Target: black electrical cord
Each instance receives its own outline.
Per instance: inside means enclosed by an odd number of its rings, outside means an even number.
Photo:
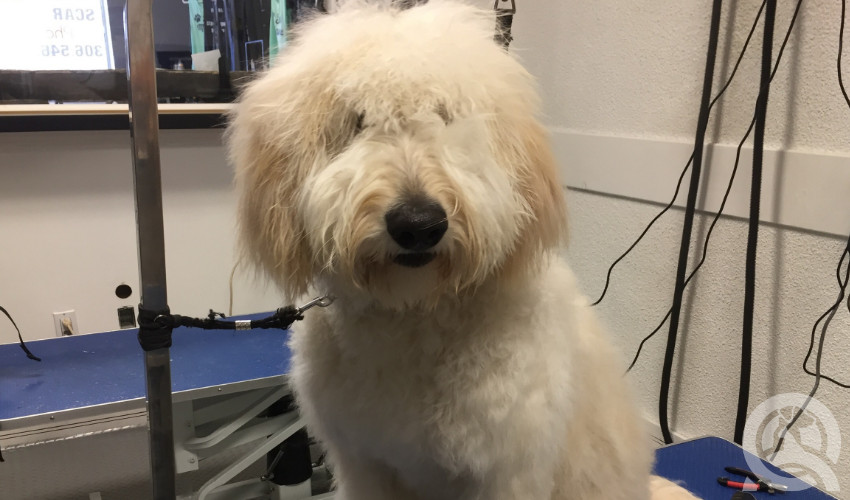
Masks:
[[[752,365],[752,348],[754,313],[757,247],[760,216],[760,206],[763,166],[764,140],[771,77],[773,37],[776,13],[776,0],[768,0],[765,14],[760,81],[760,90],[756,105],[756,119],[753,152],[753,160],[747,247],[746,252],[744,309],[743,313],[738,404],[733,441],[740,445],[742,441],[748,413],[749,395]]]
[[[25,343],[22,338],[20,330],[12,317],[4,307],[0,306],[0,310],[9,320],[13,325],[17,332],[19,339],[19,344],[22,349],[25,353],[28,358],[37,361],[41,361],[41,359],[33,354],[27,347]],[[0,449],[0,462],[5,462],[2,453],[2,449]]]
[[[676,276],[671,319],[661,377],[659,396],[659,421],[662,435],[667,445],[673,441],[668,422],[668,398],[679,323],[679,315],[681,310],[687,264],[697,197],[701,176],[703,150],[709,115],[709,106],[719,35],[722,0],[713,0],[709,37],[702,94],[695,141],[694,155],[683,225]]]
[[[844,36],[846,7],[846,0],[842,0],[842,7],[839,34],[837,64],[837,74],[839,86],[848,108],[850,108],[850,98],[843,82],[842,61]],[[828,376],[821,374],[819,370],[815,372],[810,371],[807,365],[813,350],[817,325],[824,317],[823,315],[815,324],[812,331],[809,348],[803,363],[803,368],[806,373],[816,377],[816,381],[819,379],[825,379],[843,388],[850,388],[850,384],[842,383]],[[844,259],[849,255],[845,252],[842,256],[839,266],[840,267]],[[847,304],[848,311],[850,311],[850,297],[848,297]],[[839,276],[839,286],[842,286],[842,284]],[[846,287],[846,279],[844,285]]]
[[[685,287],[688,284],[702,266],[706,260],[708,247],[711,235],[723,212],[732,188],[737,171],[743,146],[752,131],[755,124],[755,113],[745,134],[737,146],[736,157],[730,179],[718,210],[713,219],[710,225],[705,238],[701,258],[685,282]],[[771,76],[771,81],[775,76],[800,10],[802,4],[802,0],[798,0],[796,7],[784,39],[777,56]],[[626,371],[628,373],[635,365],[641,353],[644,344],[654,336],[661,328],[672,313],[672,306],[656,328],[643,338],[633,359]]]
[[[807,368],[808,361],[813,350],[817,330],[820,323],[829,315],[832,308],[819,317],[813,326],[810,339],[810,344],[805,358],[803,364],[803,368],[806,373],[815,377],[817,382],[818,379],[824,379],[832,382],[842,388],[850,388],[850,385],[844,384],[826,375],[821,374],[819,369],[817,369],[817,360],[816,363],[816,370],[814,373]],[[842,268],[845,258],[849,255],[846,249],[838,264],[838,269]],[[839,287],[846,287],[846,281],[842,281],[840,274],[837,276]],[[816,360],[821,356],[821,352],[819,350],[816,356]],[[850,297],[848,297],[848,304],[850,304]]]
[[[850,237],[849,237],[836,271],[836,275],[839,286],[839,294],[837,299],[831,307],[818,319],[813,330],[817,328],[817,324],[825,318],[825,320],[820,334],[816,359],[816,376],[814,384],[806,399],[794,416],[785,427],[781,433],[776,446],[769,460],[773,460],[780,450],[787,433],[805,411],[819,388],[820,382],[823,377],[820,373],[822,356],[827,330],[834,316],[843,303],[850,274],[850,264],[849,262],[844,273],[844,280],[841,279],[841,267],[846,257],[850,252]],[[843,23],[846,0],[842,0],[842,28]]]
[[[812,388],[805,401],[792,419],[783,430],[771,457],[771,461],[778,454],[787,434],[808,406],[816,393],[822,379],[828,380],[844,388],[850,388],[847,384],[843,384],[827,376],[821,374],[821,362],[827,329],[835,314],[843,301],[850,276],[850,261],[848,264],[842,281],[841,274],[841,268],[850,253],[850,236],[837,266],[836,276],[839,286],[839,295],[833,306],[820,316],[813,326],[809,348],[803,364],[804,372],[815,376],[815,381]],[[838,82],[846,103],[850,108],[850,100],[843,82],[843,77],[841,67],[841,61],[843,50],[843,39],[846,11],[846,0],[842,0],[842,7],[839,34],[837,65]],[[822,321],[824,321],[819,338],[815,364],[815,373],[808,371],[807,364],[813,348],[815,335],[818,325]],[[850,311],[850,297],[848,297],[847,306]]]
[[[38,362],[42,359],[36,356],[29,350],[24,341],[21,334],[20,330],[15,322],[12,317],[4,307],[0,306],[0,310],[9,320],[13,325],[17,332],[19,339],[19,344],[21,348],[25,353],[28,358]],[[2,461],[2,457],[0,457],[0,461]]]
[[[599,298],[590,305],[595,307],[603,300],[609,288],[612,275],[614,268],[632,251],[648,232],[655,222],[667,212],[674,204],[678,196],[682,182],[694,159],[694,153],[691,154],[678,179],[672,199],[648,224],[637,238],[609,267],[607,273],[604,287]],[[741,51],[727,80],[721,89],[708,106],[710,111],[725,92],[732,82],[736,74],[757,26],[767,0],[763,0],[744,43]]]

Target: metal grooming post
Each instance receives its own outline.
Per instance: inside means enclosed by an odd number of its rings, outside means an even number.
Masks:
[[[166,280],[161,181],[158,133],[158,119],[152,17],[152,0],[127,0],[124,13],[130,119],[130,124],[134,169],[134,179],[141,291],[141,308],[156,311],[167,310]],[[150,445],[150,453],[153,493],[154,500],[172,500],[176,497],[172,410],[170,357],[170,339],[167,346],[145,351],[146,384]]]

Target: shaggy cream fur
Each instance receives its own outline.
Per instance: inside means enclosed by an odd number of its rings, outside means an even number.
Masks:
[[[650,475],[652,451],[613,350],[564,263],[557,256],[566,232],[563,194],[544,130],[537,120],[538,100],[532,79],[520,64],[493,42],[493,14],[448,1],[435,0],[408,10],[353,1],[304,25],[271,70],[246,89],[232,117],[228,142],[241,194],[239,220],[246,255],[276,281],[291,301],[314,289],[337,297],[331,308],[312,312],[294,330],[292,384],[310,430],[325,443],[339,481],[337,500],[441,500],[692,499],[682,488]],[[420,223],[425,205],[432,207],[425,229],[442,225],[445,233],[431,233],[429,242],[412,245],[390,234],[390,212],[401,207]]]

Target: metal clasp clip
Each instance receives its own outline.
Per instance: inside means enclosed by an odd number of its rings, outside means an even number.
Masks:
[[[311,300],[305,304],[297,308],[297,312],[301,314],[307,310],[317,306],[322,308],[327,307],[333,303],[335,299],[329,295],[325,295],[323,296],[317,297]]]

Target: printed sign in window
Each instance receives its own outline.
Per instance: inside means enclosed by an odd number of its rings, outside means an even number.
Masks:
[[[0,57],[0,69],[33,70],[79,70],[114,69],[114,64],[106,0],[0,0]]]

